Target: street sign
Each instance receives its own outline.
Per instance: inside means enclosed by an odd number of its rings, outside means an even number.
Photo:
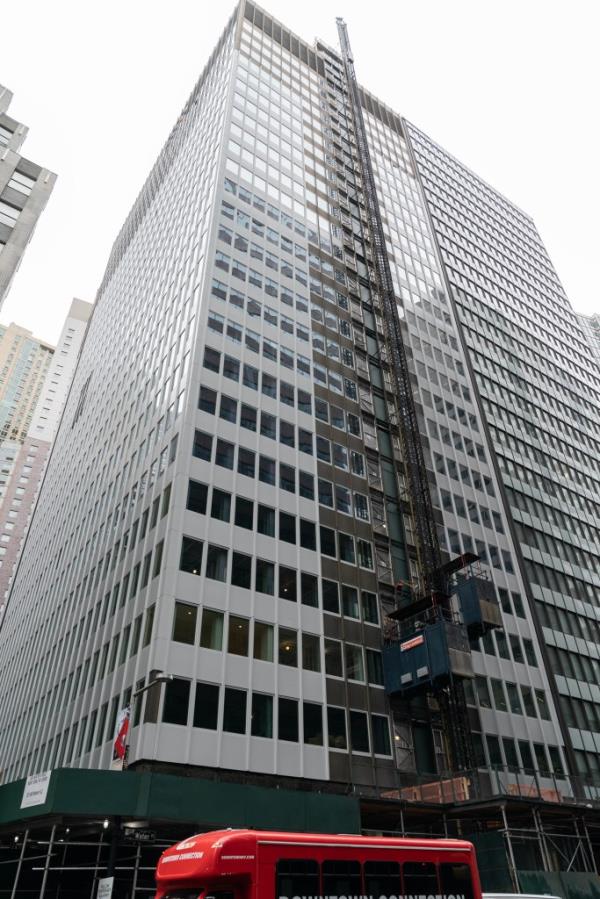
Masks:
[[[156,838],[156,832],[153,830],[138,828],[124,827],[124,834],[125,838],[136,842],[145,843],[155,842]]]
[[[114,877],[110,877],[100,878],[98,884],[97,899],[112,899],[113,886],[114,882]]]

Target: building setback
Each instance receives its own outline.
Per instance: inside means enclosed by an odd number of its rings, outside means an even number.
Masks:
[[[563,864],[542,835],[544,814],[558,813],[584,873],[594,869],[584,817],[597,800],[600,739],[598,572],[598,370],[531,219],[367,91],[353,88],[351,61],[318,41],[312,48],[247,0],[237,8],[113,246],[0,631],[0,751],[7,785],[34,772],[63,768],[108,769],[118,711],[133,702],[128,765],[134,770],[325,793],[352,791],[361,798],[362,828],[436,832],[441,808],[461,834],[505,827],[531,828],[541,855],[509,855],[514,887],[518,870]],[[423,560],[429,557],[455,567],[451,593]],[[166,687],[154,681],[159,671],[174,675]],[[577,827],[563,808],[578,808]]]
[[[24,252],[31,238],[39,216],[45,207],[56,181],[56,175],[21,155],[21,148],[29,129],[11,117],[7,111],[12,99],[12,93],[0,84],[0,309],[19,265]]]
[[[29,410],[30,424],[22,443],[12,442],[0,448],[0,453],[12,455],[11,464],[3,464],[0,507],[0,622],[3,616],[9,588],[25,534],[31,517],[48,457],[70,387],[92,308],[92,304],[73,299],[56,347],[49,361],[45,379],[40,389],[35,391],[38,398],[33,413]]]

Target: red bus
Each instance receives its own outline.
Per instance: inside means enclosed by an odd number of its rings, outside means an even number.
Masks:
[[[158,862],[156,899],[482,899],[474,848],[470,842],[457,840],[403,839],[342,835],[226,830],[192,836],[164,852]]]

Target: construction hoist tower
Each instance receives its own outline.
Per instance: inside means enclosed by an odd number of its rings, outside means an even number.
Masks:
[[[424,692],[434,696],[438,704],[453,770],[464,770],[473,766],[474,758],[464,691],[464,679],[473,676],[469,638],[501,623],[494,592],[478,585],[488,583],[479,578],[462,579],[455,588],[463,616],[458,617],[453,609],[451,579],[478,558],[469,554],[444,563],[439,543],[421,437],[383,227],[360,96],[346,24],[338,17],[337,22],[349,104],[353,123],[374,272],[373,290],[382,306],[385,336],[394,386],[408,503],[414,531],[419,583],[408,602],[401,603],[390,615],[384,633],[384,668],[387,693],[392,697],[408,698]]]

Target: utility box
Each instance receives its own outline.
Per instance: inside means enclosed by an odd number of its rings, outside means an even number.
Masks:
[[[493,583],[489,580],[476,576],[457,580],[456,593],[465,626],[471,639],[477,638],[485,634],[489,630],[502,627],[501,614]]]
[[[474,676],[471,654],[467,633],[463,626],[441,617],[437,620],[423,626],[401,640],[391,642],[383,647],[384,684],[387,693],[391,695],[398,694],[406,696],[422,691],[432,690],[446,685],[454,678],[470,678]]]

